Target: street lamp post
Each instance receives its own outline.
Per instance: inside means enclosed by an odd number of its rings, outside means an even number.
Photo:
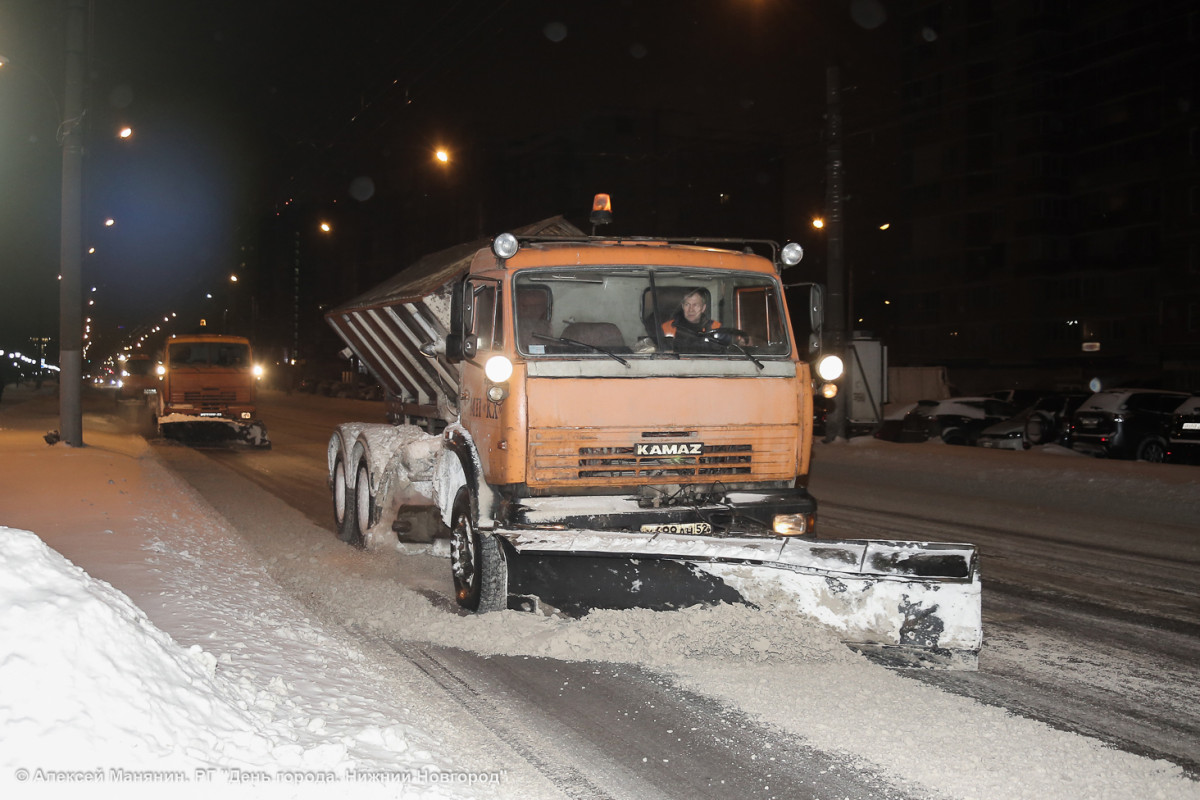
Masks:
[[[846,283],[843,258],[842,217],[843,196],[842,191],[843,166],[840,95],[840,75],[837,67],[828,67],[826,74],[826,95],[828,110],[828,139],[826,159],[826,216],[823,225],[826,232],[828,300],[826,306],[826,327],[829,337],[831,351],[848,363],[846,348],[849,338],[847,334],[847,308],[845,292]],[[844,377],[839,382],[839,393],[827,423],[827,440],[847,437],[847,423],[848,399],[841,391],[849,386]]]
[[[63,119],[60,131],[63,159],[60,255],[61,261],[60,290],[60,435],[63,442],[72,447],[83,447],[81,398],[82,384],[82,245],[81,224],[82,202],[82,143],[83,91],[86,0],[67,0],[65,85]]]

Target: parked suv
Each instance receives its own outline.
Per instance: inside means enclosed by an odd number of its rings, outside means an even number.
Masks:
[[[1200,396],[1193,396],[1186,399],[1173,412],[1169,428],[1168,460],[1196,464],[1200,464]]]
[[[1077,451],[1095,456],[1161,462],[1166,459],[1168,427],[1174,410],[1190,396],[1186,393],[1144,389],[1114,389],[1099,392],[1091,396],[1073,415],[1071,429],[1071,447]]]

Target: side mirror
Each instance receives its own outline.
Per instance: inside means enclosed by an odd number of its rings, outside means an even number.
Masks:
[[[469,333],[473,316],[473,287],[468,281],[464,281],[453,288],[451,299],[450,328],[445,340],[444,350],[447,361],[453,364],[473,357],[475,353],[475,340]]]
[[[810,326],[813,331],[820,331],[823,325],[824,307],[824,291],[822,286],[818,284],[814,284],[810,286],[809,310],[810,318]]]

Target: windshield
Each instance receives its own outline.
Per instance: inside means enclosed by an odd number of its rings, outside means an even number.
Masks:
[[[250,367],[250,355],[249,346],[244,343],[218,342],[178,342],[169,344],[169,361],[174,366]]]
[[[779,284],[773,277],[757,273],[624,266],[588,269],[528,270],[514,277],[515,329],[519,350],[527,356],[619,354],[623,357],[653,356],[662,354],[736,358],[791,355]]]

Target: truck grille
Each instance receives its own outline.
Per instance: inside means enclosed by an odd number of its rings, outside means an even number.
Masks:
[[[670,430],[644,431],[637,429],[535,429],[530,431],[530,469],[528,483],[541,486],[568,483],[578,486],[581,481],[596,486],[662,483],[685,483],[723,479],[737,481],[790,479],[795,477],[797,443],[794,428],[759,426],[731,426],[699,430]],[[698,453],[674,452],[692,449],[675,445],[700,445]],[[649,445],[652,453],[638,454],[638,445]]]
[[[204,411],[220,411],[229,405],[237,402],[237,391],[212,391],[202,390],[184,392],[183,402],[191,404],[198,409]]]

